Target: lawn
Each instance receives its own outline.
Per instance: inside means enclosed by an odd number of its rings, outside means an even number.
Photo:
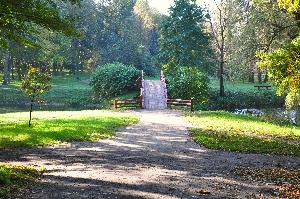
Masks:
[[[256,117],[245,115],[236,115],[228,112],[220,111],[208,111],[188,115],[184,118],[193,124],[197,128],[191,129],[191,134],[195,141],[208,148],[215,149],[221,149],[231,151],[261,153],[268,153],[282,155],[293,155],[300,156],[300,128],[289,125],[283,125],[270,122]]]
[[[238,81],[225,81],[224,84],[225,90],[233,92],[242,91],[250,91],[254,92],[258,91],[258,89],[253,86],[258,85],[260,85],[261,84],[255,83],[246,82]],[[218,90],[219,88],[219,81],[214,79],[210,81],[210,88],[214,90]],[[262,83],[261,85],[272,85],[269,83]],[[264,90],[259,90],[261,91],[263,91]],[[273,87],[272,91],[274,89]]]
[[[54,112],[38,111],[33,113],[33,126],[29,128],[27,122],[28,116],[28,112],[17,112],[0,114],[0,127],[1,131],[0,138],[0,148],[30,147],[57,144],[76,140],[81,141],[81,140],[94,141],[101,138],[107,138],[113,136],[118,128],[133,124],[137,122],[138,118],[132,115],[116,115],[105,111],[90,110],[88,111],[60,111]]]
[[[81,73],[83,74],[78,75],[78,79],[74,77],[69,75],[59,76],[55,76],[52,81],[52,89],[41,97],[48,103],[54,103],[58,105],[73,106],[73,107],[86,105],[94,102],[90,86],[89,85],[89,74],[85,73]],[[20,82],[14,81],[8,86],[4,86],[0,85],[0,99],[1,105],[6,105],[11,106],[22,105],[26,102],[29,103],[29,100],[23,93],[20,89]]]
[[[9,164],[1,163],[0,166],[0,198],[6,198],[9,193],[15,192],[22,187],[26,186],[28,183],[32,183],[33,182],[42,174],[43,170],[38,170],[33,167],[27,166],[20,166]]]

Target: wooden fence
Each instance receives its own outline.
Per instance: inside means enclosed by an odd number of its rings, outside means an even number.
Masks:
[[[194,111],[193,100],[189,100],[173,99],[168,99],[167,102],[168,107],[171,108],[178,108],[176,107],[189,108],[192,112]]]
[[[114,107],[115,109],[122,108],[142,108],[142,104],[141,100],[114,100]]]

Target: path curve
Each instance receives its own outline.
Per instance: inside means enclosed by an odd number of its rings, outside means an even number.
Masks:
[[[247,182],[240,181],[231,171],[235,166],[250,166],[263,167],[280,166],[297,167],[300,163],[300,159],[291,157],[227,152],[205,149],[192,141],[187,130],[190,126],[182,120],[180,112],[168,111],[141,111],[135,113],[141,117],[140,123],[120,130],[115,138],[108,139],[95,142],[78,142],[67,145],[62,145],[54,147],[43,147],[31,149],[22,149],[3,152],[0,155],[0,160],[14,162],[22,164],[44,165],[49,171],[43,177],[40,182],[24,192],[12,198],[75,199],[87,198],[91,199],[110,198],[139,198],[143,199],[148,198],[170,199],[185,198],[191,199],[200,198],[254,198],[260,194],[270,198],[272,185]],[[4,153],[9,153],[9,158]]]

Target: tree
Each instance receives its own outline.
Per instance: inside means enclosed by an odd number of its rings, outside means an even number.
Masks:
[[[266,52],[276,49],[290,40],[290,36],[295,34],[296,25],[291,14],[284,11],[271,1],[261,1],[261,2],[250,0],[232,0],[230,8],[231,10],[227,18],[227,30],[226,34],[227,36],[226,43],[227,47],[226,54],[226,75],[233,79],[237,78],[254,82],[256,75],[258,83],[261,83],[268,80],[267,70],[259,68],[256,63],[258,58],[255,55],[257,51]]]
[[[219,72],[219,79],[220,83],[219,85],[220,89],[219,90],[219,94],[222,98],[225,94],[224,83],[224,74],[225,54],[225,41],[227,24],[228,12],[228,1],[226,0],[221,0],[219,4],[215,1],[216,11],[215,15],[216,15],[215,21],[210,17],[209,16],[209,21],[211,29],[215,42],[216,47],[218,52]]]
[[[31,66],[28,71],[27,75],[25,77],[22,82],[22,86],[21,87],[23,91],[30,99],[30,109],[29,128],[31,125],[32,113],[34,104],[36,99],[42,94],[51,89],[51,84],[50,86],[51,76],[49,72],[44,69],[44,70],[39,69],[35,67]]]
[[[271,78],[274,82],[278,94],[280,95],[287,94],[286,101],[286,105],[291,108],[294,107],[297,111],[296,119],[298,125],[300,122],[300,67],[299,69],[300,61],[300,36],[295,36],[297,37],[282,47],[277,49],[272,52],[268,53],[257,53],[257,55],[261,60],[259,63],[260,67],[268,69]],[[300,9],[299,4],[299,0],[292,1],[288,0],[279,0],[278,5],[294,15],[299,29],[300,28],[299,17]]]
[[[10,0],[0,1],[0,46],[7,47],[7,41],[16,41],[21,43],[32,44],[32,43],[28,37],[26,37],[26,34],[34,32],[34,28],[33,24],[43,27],[50,30],[54,30],[63,33],[67,35],[75,35],[76,32],[67,16],[64,16],[59,12],[57,0],[24,0],[20,1]],[[65,2],[69,2],[73,4],[78,4],[81,0],[61,0]]]
[[[203,9],[197,5],[196,0],[175,0],[174,5],[170,9],[170,13],[168,17],[166,17],[162,24],[160,31],[161,35],[159,41],[160,48],[159,57],[160,63],[167,72],[172,72],[176,71],[176,68],[181,66],[192,67],[196,67],[207,72],[210,68],[212,64],[211,59],[213,52],[210,46],[210,37],[209,33],[205,32],[205,18]]]

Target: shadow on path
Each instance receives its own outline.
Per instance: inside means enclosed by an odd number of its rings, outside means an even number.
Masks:
[[[141,118],[141,123],[120,130],[115,138],[103,140],[96,142],[79,142],[53,147],[45,147],[2,151],[0,155],[1,161],[17,162],[23,164],[44,165],[48,171],[44,176],[41,183],[33,185],[31,189],[12,198],[74,199],[85,198],[186,198],[258,198],[260,194],[269,199],[272,195],[273,186],[269,185],[242,181],[233,174],[232,170],[237,166],[270,167],[277,166],[296,167],[300,165],[300,159],[293,157],[253,154],[247,154],[210,150],[204,148],[195,143],[190,139],[187,129],[189,125],[182,121],[179,112],[163,111],[156,112],[146,111],[137,112]]]

